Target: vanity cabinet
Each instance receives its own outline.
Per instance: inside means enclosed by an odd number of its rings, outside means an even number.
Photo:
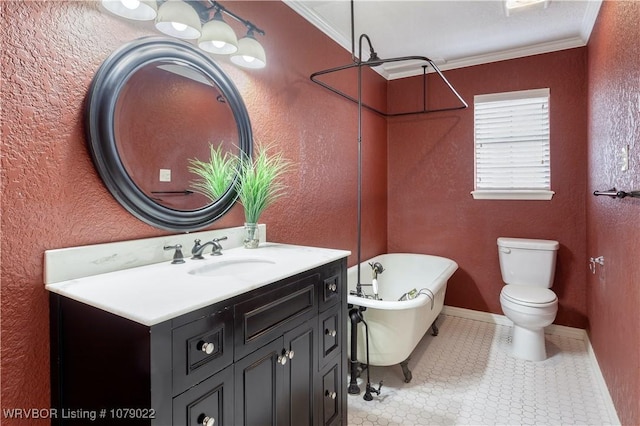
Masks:
[[[346,320],[346,259],[343,258],[226,300],[151,326],[147,326],[57,294],[51,294],[51,336],[52,406],[58,413],[52,424],[97,424],[140,424],[156,426],[179,425],[346,425]]]

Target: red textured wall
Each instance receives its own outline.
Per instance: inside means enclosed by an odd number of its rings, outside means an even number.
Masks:
[[[640,294],[640,199],[614,199],[590,196],[586,199],[587,213],[588,256],[604,256],[605,264],[595,275],[587,274],[587,288],[590,338],[622,424],[627,425],[640,424]],[[614,187],[624,191],[640,190],[640,27],[640,2],[605,1],[602,7],[588,46],[589,100],[589,163],[588,190],[604,190]],[[629,171],[621,171],[618,154],[626,144],[630,149]]]
[[[587,324],[585,287],[586,270],[585,214],[587,133],[586,112],[586,47],[565,51],[447,71],[446,76],[471,107],[464,110],[392,119],[389,123],[388,251],[429,253],[452,258],[459,264],[459,269],[449,282],[446,298],[447,305],[501,314],[499,295],[503,283],[500,273],[496,240],[499,236],[552,239],[560,242],[555,281],[553,288],[559,299],[559,311],[555,323],[584,328]],[[528,201],[474,200],[470,194],[474,188],[473,95],[550,87],[551,155],[551,179],[554,196],[551,201]],[[390,82],[389,103],[395,106],[403,103],[421,106],[422,76]],[[439,88],[431,83],[434,96],[430,106],[443,106]]]
[[[48,249],[158,236],[167,233],[149,226],[129,214],[111,197],[95,171],[88,152],[83,128],[84,102],[93,74],[112,51],[133,38],[156,34],[149,23],[128,22],[99,11],[98,2],[0,2],[2,48],[1,115],[2,165],[1,366],[2,408],[45,408],[50,406],[48,296],[43,284],[43,252]],[[273,143],[298,165],[287,181],[291,194],[265,213],[260,221],[267,224],[270,240],[356,251],[356,107],[308,81],[313,71],[350,62],[350,55],[280,2],[224,2],[233,11],[263,28],[267,35],[261,39],[268,56],[268,67],[258,71],[242,71],[221,60],[221,65],[230,74],[248,106],[256,141]],[[365,211],[364,255],[370,257],[386,250],[386,124],[381,118],[366,116],[368,140],[364,152],[367,182],[364,197],[369,213]],[[245,219],[238,205],[211,228],[241,226]],[[29,424],[33,421],[2,421],[2,425]]]

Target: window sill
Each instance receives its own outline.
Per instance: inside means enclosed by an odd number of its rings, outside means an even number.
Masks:
[[[554,191],[540,190],[478,190],[470,192],[474,199],[481,199],[488,200],[486,199],[499,200],[551,200],[555,193]]]

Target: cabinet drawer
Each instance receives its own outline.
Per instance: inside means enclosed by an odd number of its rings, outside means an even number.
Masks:
[[[234,367],[230,366],[173,399],[173,425],[198,426],[205,424],[224,425],[234,425],[234,407],[233,403],[234,391]]]
[[[344,270],[341,266],[341,263],[335,263],[328,268],[322,279],[323,281],[320,290],[319,298],[320,302],[320,312],[339,303],[341,299],[341,296],[345,282],[343,274]]]
[[[341,420],[342,406],[343,399],[342,396],[343,388],[341,378],[341,369],[339,363],[335,363],[324,369],[321,374],[320,386],[317,388],[316,401],[318,401],[318,409],[317,418],[321,426],[339,424]]]
[[[343,328],[341,311],[340,306],[336,306],[335,308],[321,313],[318,318],[318,345],[320,356],[320,365],[321,367],[325,365],[327,361],[342,350],[341,345]]]
[[[319,281],[319,274],[314,274],[281,286],[274,290],[235,305],[235,360],[240,359],[261,346],[280,336],[302,322],[315,316],[317,309],[315,294],[317,285]]]
[[[172,372],[174,394],[177,394],[202,381],[230,364],[233,360],[233,313],[230,308],[174,329],[172,335],[173,374]]]

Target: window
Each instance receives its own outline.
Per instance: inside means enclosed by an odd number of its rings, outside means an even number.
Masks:
[[[549,92],[549,88],[541,89],[481,95],[474,96],[475,188],[472,194],[475,199],[497,199],[550,200],[554,193],[550,188]]]

